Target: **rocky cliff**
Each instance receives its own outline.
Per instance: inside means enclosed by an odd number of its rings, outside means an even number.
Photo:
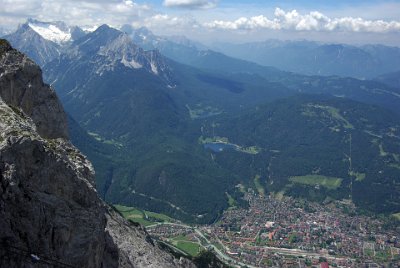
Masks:
[[[5,40],[0,40],[0,263],[0,267],[189,267],[193,265],[184,260],[178,260],[158,248],[147,235],[144,229],[132,225],[100,200],[94,186],[94,172],[91,164],[68,140],[66,117],[53,89],[43,83],[40,69],[29,58],[13,49]]]

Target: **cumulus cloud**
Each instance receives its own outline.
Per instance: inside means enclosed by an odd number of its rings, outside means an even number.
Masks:
[[[62,20],[72,25],[98,25],[104,23],[112,25],[121,25],[129,22],[138,21],[153,15],[155,13],[148,5],[135,3],[133,0],[71,0],[32,0],[28,1],[22,0],[0,0],[0,6],[2,7],[0,11],[0,24],[14,24],[21,23],[29,17],[47,21]]]
[[[166,14],[157,14],[155,15],[150,17],[145,20],[144,22],[147,27],[170,26],[182,26],[186,25],[186,21],[182,18],[174,16],[170,16]]]
[[[275,21],[270,20],[266,17],[262,16],[255,16],[250,18],[242,17],[236,20],[232,21],[226,21],[216,20],[212,22],[206,23],[204,23],[204,26],[208,28],[222,29],[229,30],[248,30],[252,29],[261,28],[275,29],[277,30],[281,28],[281,26]]]
[[[28,1],[24,0],[0,0],[0,27],[14,30],[17,25],[25,22],[29,17],[43,21],[63,21],[70,25],[78,25],[85,29],[93,29],[100,25],[105,23],[117,28],[123,25],[128,24],[134,27],[140,27],[145,26],[159,33],[166,34],[184,34],[188,32],[192,32],[194,28],[200,28],[199,24],[191,15],[179,16],[159,13],[150,6],[145,4],[139,4],[132,0],[32,0]]]
[[[242,17],[236,20],[230,21],[215,20],[215,21],[204,23],[205,27],[213,29],[238,30],[250,30],[261,29],[284,30],[307,31],[336,31],[359,32],[372,32],[376,33],[383,32],[400,31],[400,21],[366,20],[360,18],[349,17],[335,18],[331,18],[317,11],[314,11],[303,15],[295,10],[287,12],[277,7],[274,13],[274,18],[269,19],[268,17],[261,15],[248,18]]]
[[[354,37],[353,33],[361,33],[357,36],[368,36],[369,40],[375,41],[378,32],[380,38],[386,33],[385,38],[392,40],[392,44],[398,45],[398,37],[400,33],[400,21],[396,20],[363,19],[350,15],[355,14],[360,10],[349,10],[345,16],[328,16],[317,11],[302,13],[295,10],[286,11],[277,7],[272,15],[249,16],[237,18],[227,12],[241,12],[235,9],[229,8],[217,9],[213,12],[186,12],[161,13],[156,10],[157,6],[138,3],[134,0],[4,0],[0,0],[0,27],[7,31],[14,30],[19,23],[25,22],[29,17],[43,21],[63,21],[70,25],[86,26],[91,28],[105,23],[117,28],[126,24],[136,27],[146,26],[158,35],[186,35],[195,39],[201,38],[207,40],[218,38],[235,38],[243,34],[248,34],[258,40],[263,32],[263,38],[270,33],[289,36],[291,38],[295,35],[308,37],[313,35],[317,38],[338,36]],[[215,7],[219,0],[163,0],[164,6],[173,7],[181,7],[189,9],[202,9]],[[218,19],[222,14],[226,20]],[[218,28],[222,31],[212,31]]]
[[[194,9],[205,9],[212,8],[216,7],[217,4],[217,0],[164,0],[163,5],[169,7],[176,7]]]
[[[194,29],[199,29],[201,26],[193,17],[189,16],[173,16],[165,14],[156,14],[152,16],[145,19],[140,26],[145,26],[146,27],[161,34],[170,34],[181,35],[187,33],[193,32]],[[138,26],[140,25],[134,25],[134,26]]]

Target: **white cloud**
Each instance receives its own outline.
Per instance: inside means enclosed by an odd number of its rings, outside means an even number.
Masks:
[[[216,7],[217,3],[217,0],[164,0],[163,5],[169,7],[174,7],[187,8],[194,9],[196,8],[207,9]]]
[[[280,29],[280,25],[275,21],[270,20],[267,18],[263,16],[255,16],[250,18],[242,17],[234,21],[219,21],[217,20],[210,23],[204,23],[204,26],[208,28],[213,28],[231,30],[249,30],[259,28],[264,28],[273,29],[277,30]]]
[[[8,31],[14,30],[19,23],[24,23],[28,17],[44,21],[64,21],[70,25],[76,25],[89,27],[106,23],[117,28],[125,24],[129,24],[135,27],[145,26],[159,35],[186,35],[193,39],[204,41],[215,40],[242,40],[245,34],[247,39],[258,40],[268,38],[311,38],[323,40],[339,38],[341,42],[356,40],[356,36],[366,38],[361,42],[384,42],[399,46],[400,24],[399,16],[392,16],[393,20],[388,19],[384,20],[378,18],[390,18],[382,10],[371,17],[372,10],[367,12],[363,9],[351,9],[344,12],[329,13],[329,16],[317,11],[302,13],[295,10],[288,11],[277,8],[269,16],[263,15],[256,16],[240,14],[255,14],[261,10],[257,9],[248,9],[222,6],[205,12],[201,9],[215,7],[220,0],[163,0],[164,6],[174,7],[182,7],[193,10],[177,10],[161,13],[155,9],[157,6],[137,3],[135,0],[0,0],[0,27]],[[400,5],[396,4],[389,9],[397,10]],[[359,18],[360,14],[367,18]]]
[[[36,12],[40,11],[41,5],[41,1],[34,1],[36,0],[31,1],[17,0],[0,0],[0,4],[1,8],[0,10],[0,14],[22,14],[28,10],[32,10],[32,12]]]
[[[261,29],[284,30],[307,31],[335,31],[358,32],[371,32],[375,33],[388,32],[400,32],[400,21],[366,20],[360,18],[349,17],[335,18],[331,18],[317,11],[314,11],[303,15],[294,10],[287,12],[277,7],[274,13],[274,18],[270,19],[264,15],[249,17],[251,18],[242,17],[236,20],[230,21],[225,21],[217,20],[204,23],[205,27],[213,29],[238,30],[252,30]]]
[[[138,4],[131,0],[68,0],[32,0],[28,1],[22,0],[0,0],[0,25],[5,26],[8,24],[17,24],[23,22],[30,17],[46,21],[62,20],[72,25],[98,25],[104,23],[117,26],[127,23],[132,23],[151,16],[155,13],[148,5],[142,4]]]
[[[159,34],[164,35],[164,34],[183,35],[186,33],[192,32],[196,29],[198,29],[202,26],[192,17],[188,16],[172,16],[165,14],[156,14],[152,16],[145,19],[140,26],[144,26],[154,31]],[[133,26],[139,26],[138,24]]]
[[[170,26],[181,26],[185,24],[185,21],[182,19],[178,17],[174,16],[170,16],[166,14],[157,14],[147,19],[146,18],[145,23],[147,27]]]
[[[20,23],[24,23],[29,17],[43,21],[63,21],[70,25],[78,25],[86,29],[92,29],[92,26],[98,26],[105,23],[117,28],[125,24],[128,24],[137,27],[145,26],[160,33],[164,33],[183,34],[188,31],[192,31],[193,28],[199,27],[199,23],[192,17],[188,15],[182,16],[176,16],[165,14],[161,14],[153,10],[151,6],[144,4],[139,4],[132,0],[32,0],[28,1],[24,0],[0,0],[0,27],[9,29],[14,28]]]

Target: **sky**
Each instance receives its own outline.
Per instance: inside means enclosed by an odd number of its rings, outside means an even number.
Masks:
[[[352,44],[379,43],[396,46],[400,46],[400,1],[388,0],[285,0],[278,1],[270,0],[257,0],[253,1],[237,0],[68,0],[0,0],[0,31],[14,29],[29,18],[45,21],[61,20],[71,25],[86,26],[97,26],[105,23],[117,28],[125,24],[137,27],[145,26],[158,35],[184,35],[192,39],[208,44],[216,42],[250,42],[271,39],[300,40],[305,39],[331,43],[348,43]]]

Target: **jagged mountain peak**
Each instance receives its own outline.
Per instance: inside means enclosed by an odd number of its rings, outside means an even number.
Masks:
[[[72,34],[73,30],[76,30],[77,26],[71,27],[62,21],[46,22],[41,21],[33,19],[28,19],[25,24],[28,26],[44,38],[44,39],[49,40],[58,44],[63,44],[69,42],[73,40],[73,36]]]
[[[60,45],[52,41],[48,40],[44,38],[38,33],[31,28],[28,23],[26,23],[19,26],[15,32],[3,37],[6,39],[12,44],[12,46],[27,54],[33,60],[41,66],[52,60],[60,55],[60,51],[61,49]]]
[[[85,34],[86,36],[86,32],[81,28],[77,26],[73,26],[70,31],[71,33],[72,40],[76,40],[84,36]]]
[[[132,50],[140,52],[144,52],[144,50],[136,45],[132,40],[127,34],[114,29],[112,29],[116,32],[110,33],[103,33],[100,35],[98,35],[99,39],[103,39],[102,45],[101,46],[97,46],[99,49],[100,54],[106,50],[118,51],[119,49],[121,52],[125,52],[129,50]]]
[[[28,19],[25,23],[20,25],[16,31],[8,35],[4,36],[12,45],[29,56],[33,60],[41,66],[43,66],[47,63],[60,56],[63,50],[70,45],[71,42],[80,38],[86,34],[82,29],[76,26],[71,27],[61,21],[51,22],[44,22],[33,19]]]
[[[130,25],[124,25],[121,27],[121,31],[125,33],[132,39],[134,43],[146,50],[151,50],[157,48],[158,43],[163,41],[163,39],[153,34],[148,28],[144,27],[135,28]]]
[[[137,34],[135,35],[140,35],[143,37],[151,36],[155,36],[152,32],[152,31],[148,29],[148,28],[144,26],[138,27],[136,28],[128,24],[126,24],[122,26],[120,30],[128,34],[128,35]]]
[[[73,46],[70,54],[72,58],[78,56],[92,58],[92,62],[97,64],[95,73],[102,75],[104,72],[112,70],[122,65],[127,68],[134,69],[143,69],[153,74],[158,76],[169,85],[173,87],[172,71],[168,65],[167,60],[157,51],[146,51],[136,45],[126,33],[111,27],[105,24],[103,24],[93,32],[86,35],[82,38],[73,43]]]
[[[95,30],[99,32],[104,31],[111,31],[120,32],[119,30],[115,28],[110,26],[111,25],[105,24],[103,24],[101,25]]]
[[[135,28],[132,33],[137,38],[139,38],[143,40],[154,40],[161,39],[158,37],[151,31],[147,28],[145,27],[138,27],[140,28]]]
[[[111,27],[106,24],[100,26],[94,31],[89,33],[83,37],[72,43],[73,47],[77,48],[83,53],[89,54],[90,53],[97,53],[100,49],[100,48],[105,46],[113,42],[117,38],[121,35],[123,35],[123,32]]]
[[[202,50],[207,48],[206,46],[200,43],[194,41],[190,39],[185,36],[180,35],[168,36],[162,36],[154,34],[151,30],[143,26],[144,27],[135,28],[130,25],[125,25],[121,27],[121,31],[122,31],[129,35],[134,42],[136,44],[146,49],[162,49],[167,46],[172,46],[176,45],[183,46],[189,48]]]

